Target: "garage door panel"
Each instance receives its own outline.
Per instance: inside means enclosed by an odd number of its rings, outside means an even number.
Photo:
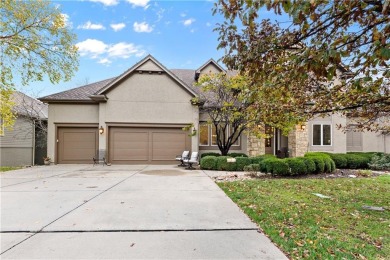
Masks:
[[[119,160],[123,161],[130,160],[134,161],[135,160],[148,160],[148,151],[144,149],[115,149],[113,153],[113,156],[114,160]]]
[[[153,132],[153,138],[152,159],[153,161],[160,160],[172,160],[176,155],[181,154],[185,150],[186,144],[186,133],[182,132],[175,133],[157,132]]]
[[[124,128],[125,129],[118,128],[120,129],[115,129],[111,132],[112,136],[112,141],[110,142],[112,146],[110,150],[112,151],[111,157],[113,161],[123,162],[130,161],[147,161],[149,156],[149,133],[145,131],[131,132]]]
[[[109,161],[112,163],[152,163],[156,164],[161,163],[176,163],[174,159],[176,155],[181,154],[184,150],[188,150],[190,145],[190,139],[187,132],[183,132],[181,128],[141,128],[119,127],[111,127],[109,136]]]
[[[57,152],[58,159],[58,163],[91,163],[92,159],[95,155],[97,151],[98,143],[98,128],[80,127],[62,127],[58,129],[58,154]]]

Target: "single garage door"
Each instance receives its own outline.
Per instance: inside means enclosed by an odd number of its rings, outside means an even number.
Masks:
[[[57,162],[61,164],[73,164],[88,163],[92,163],[92,159],[97,152],[98,146],[98,128],[90,127],[62,127],[58,129],[58,142],[57,144],[58,158]]]
[[[109,162],[116,164],[172,164],[176,163],[174,159],[176,155],[180,154],[185,150],[190,150],[191,144],[191,140],[187,132],[185,132],[180,128],[140,128],[118,127],[110,127],[109,132]]]

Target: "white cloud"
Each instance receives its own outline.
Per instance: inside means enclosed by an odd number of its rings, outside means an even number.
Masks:
[[[94,2],[98,2],[103,4],[107,6],[113,6],[118,4],[120,2],[117,0],[90,0],[88,1]]]
[[[110,61],[110,60],[106,58],[103,58],[98,61],[99,64],[108,65],[112,63],[112,61]]]
[[[210,27],[212,24],[209,22],[207,22],[206,25],[208,27]]]
[[[121,30],[127,26],[123,23],[119,23],[117,24],[110,24],[110,27],[116,32]]]
[[[144,53],[144,51],[139,49],[140,48],[131,43],[121,42],[111,46],[107,51],[109,57],[113,57],[128,58],[133,55],[141,55],[141,57]]]
[[[195,19],[191,18],[188,19],[183,21],[183,25],[186,26],[188,26],[195,22]]]
[[[184,18],[185,16],[186,18],[186,13],[181,13],[180,16]]]
[[[76,45],[81,56],[89,56],[92,58],[96,58],[100,55],[105,53],[108,47],[108,45],[101,41],[94,39],[88,39],[84,41],[76,44]]]
[[[118,58],[125,59],[129,58],[133,56],[139,57],[145,55],[145,50],[142,49],[142,46],[137,46],[133,43],[121,42],[114,44],[108,44],[96,39],[88,39],[78,43],[76,45],[81,56],[86,56],[92,59],[98,59],[97,63],[107,65],[112,63],[112,59],[116,59]]]
[[[105,27],[101,24],[94,24],[90,21],[87,21],[85,24],[81,25],[78,26],[77,29],[92,30],[105,30]]]
[[[139,33],[144,32],[149,33],[153,31],[153,29],[150,25],[145,22],[140,23],[136,22],[133,25],[133,27],[134,31]]]
[[[148,4],[150,0],[126,0],[128,3],[132,4],[132,7],[144,7],[142,8],[146,9],[150,6]]]
[[[163,15],[166,10],[162,8],[160,8],[156,13],[157,17],[157,21],[156,22],[162,21],[161,20],[163,17]]]

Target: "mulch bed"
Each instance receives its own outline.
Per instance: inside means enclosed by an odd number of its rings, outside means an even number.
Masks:
[[[293,176],[274,176],[267,174],[261,173],[255,176],[250,173],[243,174],[239,174],[231,172],[218,176],[212,178],[217,182],[232,181],[242,180],[257,179],[321,179],[344,178],[360,178],[375,177],[383,175],[390,175],[390,171],[374,171],[366,170],[372,173],[368,176],[364,175],[364,170],[344,169],[336,169],[336,171],[330,174],[328,173],[316,174],[312,174]]]

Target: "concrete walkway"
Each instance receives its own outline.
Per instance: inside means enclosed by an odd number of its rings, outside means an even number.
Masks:
[[[153,166],[149,165],[125,166],[60,165],[45,167],[34,167],[1,174],[1,259],[28,259],[35,258],[58,259],[138,259],[142,258],[171,259],[241,259],[245,258],[266,259],[287,259],[281,251],[271,243],[269,239],[259,232],[257,227],[219,188],[203,171],[188,171],[176,166]]]

